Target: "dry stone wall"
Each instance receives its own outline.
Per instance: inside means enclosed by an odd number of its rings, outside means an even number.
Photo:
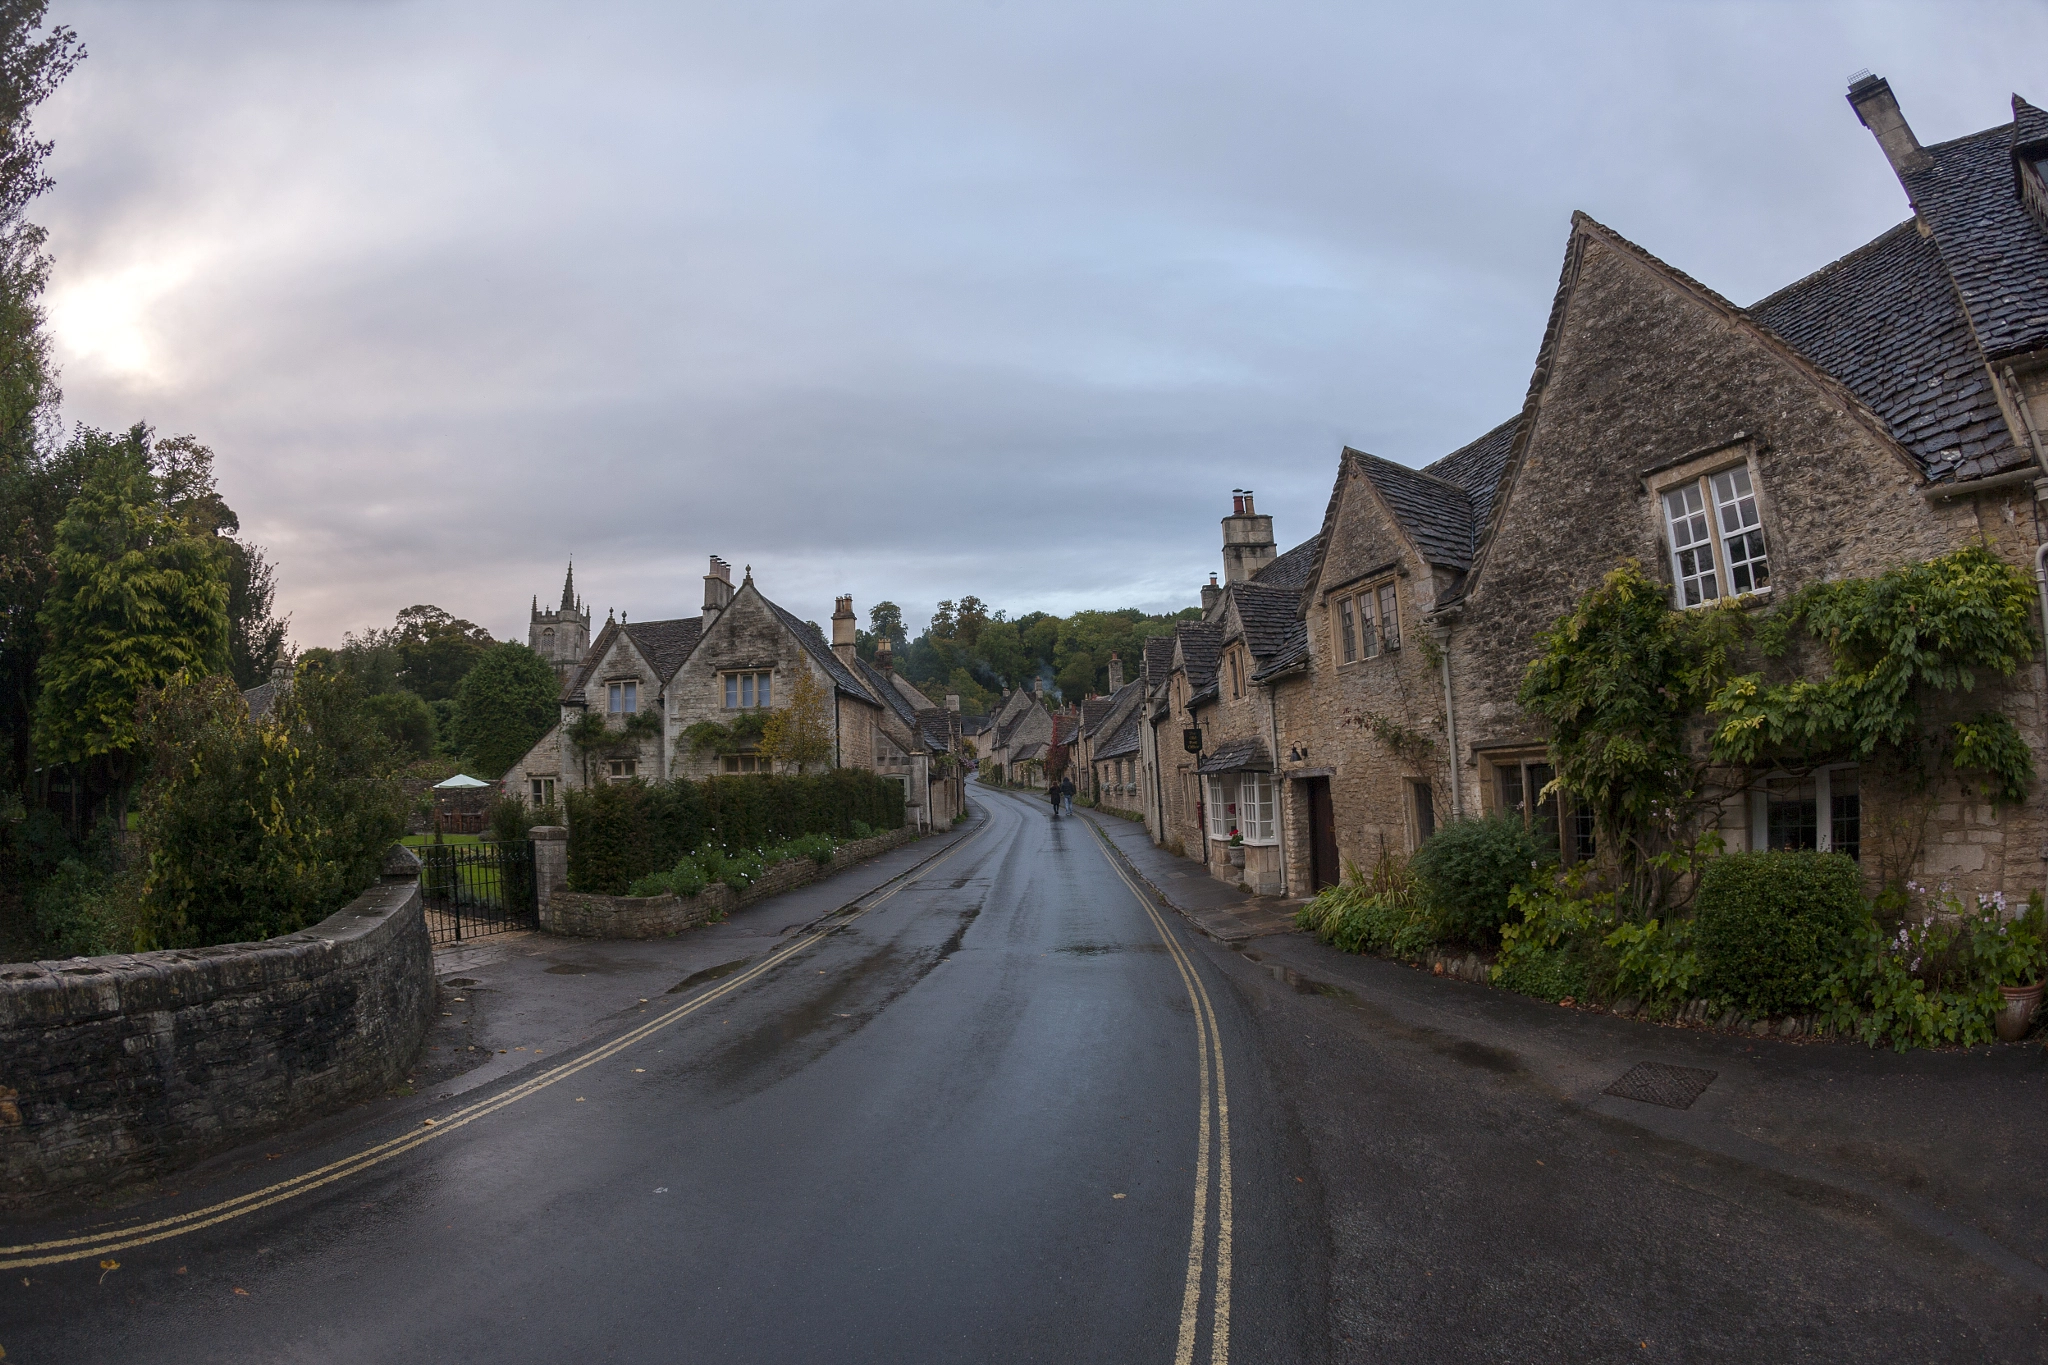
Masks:
[[[416,881],[381,884],[309,930],[259,943],[0,966],[0,1207],[21,1208],[52,1197],[83,1196],[149,1176],[385,1090],[402,1079],[430,1024],[436,996],[431,949]]]

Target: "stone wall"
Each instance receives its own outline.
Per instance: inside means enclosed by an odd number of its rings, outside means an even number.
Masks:
[[[681,897],[670,894],[651,897],[608,896],[554,889],[543,898],[539,922],[544,931],[568,936],[619,939],[648,939],[669,936],[725,916],[735,910],[830,875],[918,838],[916,830],[907,827],[840,846],[824,866],[808,858],[789,860],[768,869],[741,893],[716,882],[695,896]]]
[[[402,1079],[429,1025],[436,997],[431,950],[416,881],[380,884],[323,922],[298,933],[260,943],[0,966],[0,1207],[21,1208],[41,1198],[92,1193],[165,1170],[383,1091]]]

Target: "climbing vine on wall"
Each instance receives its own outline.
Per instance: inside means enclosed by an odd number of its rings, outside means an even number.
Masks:
[[[2020,801],[2034,777],[2031,751],[2010,720],[1996,709],[1931,726],[1921,712],[1931,695],[1971,692],[1981,673],[2008,677],[2033,656],[2032,585],[2025,574],[1980,545],[1925,562],[1900,566],[1875,577],[1818,583],[1759,616],[1732,602],[1681,612],[1669,607],[1669,590],[1629,560],[1611,572],[1544,635],[1521,689],[1522,705],[1548,722],[1558,785],[1593,812],[1603,842],[1615,855],[1639,905],[1655,904],[1682,878],[1670,851],[1693,844],[1702,808],[1726,796],[1707,780],[1711,768],[1803,770],[1824,762],[1882,759],[1892,768],[1932,778],[1941,769],[1980,776],[1994,801]],[[1761,669],[1735,673],[1736,662],[1783,659],[1803,632],[1824,656],[1820,674],[1770,681]]]
[[[683,732],[693,756],[701,757],[707,754],[728,755],[755,748],[760,744],[768,716],[766,712],[752,711],[737,715],[729,725],[709,720],[696,722]]]

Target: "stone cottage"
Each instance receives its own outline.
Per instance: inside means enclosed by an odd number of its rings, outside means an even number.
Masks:
[[[867,768],[905,783],[907,817],[919,827],[957,814],[959,802],[938,783],[945,810],[935,816],[931,754],[915,704],[855,656],[852,598],[839,598],[833,620],[834,641],[761,594],[749,571],[735,589],[727,563],[713,556],[704,579],[703,607],[699,616],[646,622],[608,619],[563,690],[559,722],[505,775],[505,788],[540,806],[568,791],[601,781],[691,779],[772,771],[773,764],[759,752],[759,724],[772,710],[787,704],[798,676],[809,674],[826,699],[829,766]],[[602,717],[603,727],[591,734],[591,716]]]

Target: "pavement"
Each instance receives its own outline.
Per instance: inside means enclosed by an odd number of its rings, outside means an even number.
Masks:
[[[127,1206],[0,1228],[0,1352],[14,1362],[416,1360],[1241,1362],[2039,1360],[2048,1358],[2048,1253],[2037,1135],[2048,1072],[2034,1047],[1898,1056],[1847,1045],[1757,1040],[1564,1009],[1321,946],[1113,818],[1050,819],[1040,802],[977,789],[975,824],[669,940],[617,945],[507,935],[440,956],[444,1017],[404,1094],[229,1156]],[[1632,1073],[1652,1100],[1607,1093]]]

